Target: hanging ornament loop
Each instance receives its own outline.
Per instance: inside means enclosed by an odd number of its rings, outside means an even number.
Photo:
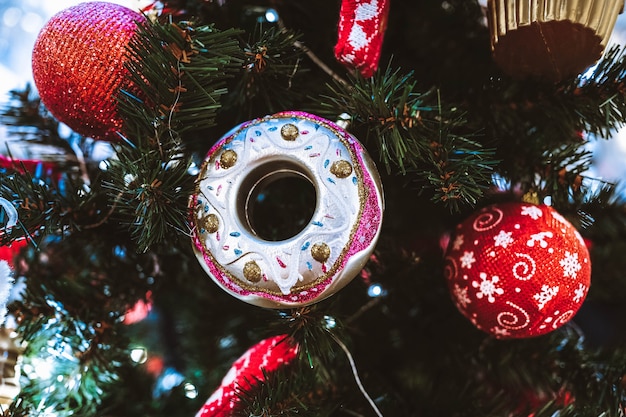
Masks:
[[[17,224],[18,218],[18,212],[14,206],[11,202],[4,198],[0,197],[0,205],[3,209],[3,215],[7,217],[2,227],[7,230],[13,227]]]

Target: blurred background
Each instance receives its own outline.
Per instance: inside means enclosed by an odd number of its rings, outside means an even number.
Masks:
[[[23,89],[28,82],[32,84],[31,53],[36,38],[41,28],[50,17],[59,11],[85,0],[57,0],[53,1],[37,0],[0,0],[0,103],[5,100],[8,91],[15,89]],[[626,177],[626,165],[622,162],[626,160],[626,129],[622,129],[609,141],[603,140],[591,141],[590,146],[594,156],[594,164],[589,176],[611,182],[615,182]],[[626,43],[626,13],[622,13],[618,18],[617,23],[609,44],[617,43],[622,45]],[[116,3],[137,10],[152,4],[152,0],[107,0],[112,3]],[[486,7],[487,0],[479,0],[480,4]],[[622,194],[626,194],[626,188],[621,185]]]

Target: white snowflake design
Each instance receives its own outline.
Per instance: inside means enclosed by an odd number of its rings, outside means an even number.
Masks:
[[[558,286],[551,287],[547,285],[543,285],[540,293],[535,294],[533,297],[537,302],[539,310],[542,310],[546,304],[551,300],[558,294],[559,288]]]
[[[542,211],[539,207],[535,206],[523,206],[521,211],[521,215],[525,215],[530,217],[534,220],[538,220],[540,216],[541,218],[542,216]]]
[[[476,260],[474,256],[474,252],[472,251],[465,251],[462,257],[460,257],[461,267],[464,268],[471,269],[472,265]]]
[[[560,265],[563,267],[564,277],[576,278],[578,271],[580,271],[582,267],[578,259],[578,254],[573,252],[573,254],[568,251],[565,252],[565,257],[560,261]]]
[[[499,277],[493,275],[491,279],[487,279],[487,274],[482,271],[479,275],[481,279],[481,282],[473,281],[471,285],[475,288],[480,288],[476,295],[477,299],[481,299],[485,296],[490,303],[495,302],[495,295],[501,295],[505,292],[502,288],[498,288],[496,285],[499,281]]]
[[[549,232],[542,232],[535,234],[531,235],[529,240],[527,242],[527,246],[532,247],[536,246],[535,245],[535,241],[536,243],[537,241],[542,248],[546,248],[548,246],[548,242],[544,239],[548,238],[552,238],[553,237],[553,233],[548,231]]]
[[[464,309],[468,306],[467,305],[471,303],[471,300],[468,295],[468,288],[462,288],[457,284],[455,284],[454,291],[453,289],[454,295],[459,305]]]
[[[580,283],[578,288],[574,291],[575,293],[575,297],[574,295],[573,301],[577,303],[581,301],[584,297],[587,290],[587,287],[581,283]]]
[[[500,246],[504,248],[505,248],[510,244],[514,242],[514,240],[512,237],[512,232],[506,232],[503,230],[501,230],[498,235],[494,236],[495,245],[496,247]]]
[[[555,219],[564,225],[565,225],[569,226],[569,222],[562,216],[557,212],[553,210],[551,213],[554,219]]]
[[[464,242],[464,235],[461,234],[461,235],[456,236],[456,237],[453,243],[453,250],[460,250],[460,249]]]
[[[511,333],[506,329],[496,326],[494,326],[491,330],[495,337],[498,338],[503,337],[510,336]]]

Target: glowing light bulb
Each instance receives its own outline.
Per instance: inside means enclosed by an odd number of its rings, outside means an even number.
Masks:
[[[146,348],[142,347],[136,347],[131,350],[130,355],[131,360],[136,363],[141,364],[145,363],[147,361],[148,355]]]
[[[190,399],[194,399],[197,398],[198,394],[198,390],[197,389],[193,384],[189,383],[184,383],[184,388],[185,396]]]

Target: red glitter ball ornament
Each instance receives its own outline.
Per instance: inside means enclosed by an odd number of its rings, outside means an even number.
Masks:
[[[126,58],[126,46],[137,31],[137,23],[146,20],[141,14],[122,6],[105,2],[86,2],[66,9],[53,16],[44,26],[39,34],[34,47],[32,58],[33,77],[43,103],[54,116],[78,133],[98,139],[117,140],[116,132],[121,130],[122,122],[118,110],[116,95],[121,88],[128,89],[130,85],[124,65]]]
[[[514,202],[489,206],[475,213],[459,225],[446,253],[445,275],[452,298],[460,312],[478,328],[499,338],[522,338],[538,336],[554,330],[568,322],[576,313],[585,299],[590,284],[591,264],[588,251],[582,238],[575,228],[551,207]]]

